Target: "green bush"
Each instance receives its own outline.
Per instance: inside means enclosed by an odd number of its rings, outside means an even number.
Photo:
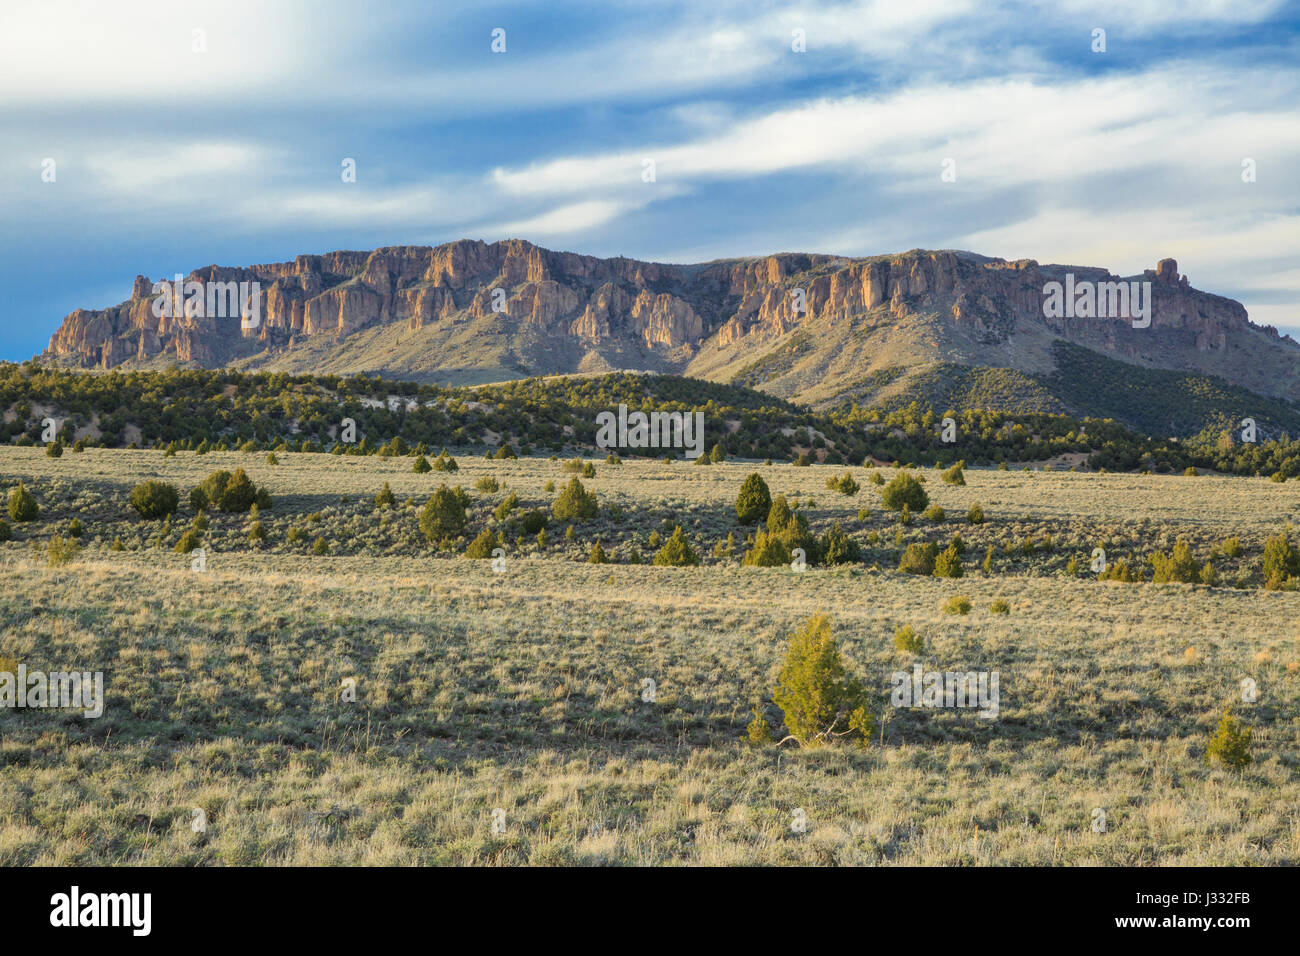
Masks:
[[[328,543],[324,537],[318,537],[313,541],[311,550],[313,554],[322,556],[330,554],[330,549]]]
[[[588,558],[588,563],[595,564],[606,564],[610,563],[607,555],[600,542],[596,541],[593,545]]]
[[[70,523],[68,529],[68,533],[71,537],[80,538],[84,535],[84,528],[82,523],[79,518],[74,518]]]
[[[955,545],[950,545],[936,556],[933,573],[935,577],[952,578],[959,578],[964,575],[959,553]]]
[[[424,455],[419,455],[415,460],[412,468],[413,472],[421,474],[427,473],[431,471],[432,467]]]
[[[1288,534],[1284,533],[1268,539],[1265,545],[1263,555],[1263,575],[1268,589],[1276,589],[1291,578],[1300,577],[1300,552],[1290,543]],[[13,510],[11,497],[11,516]]]
[[[964,460],[958,462],[941,474],[941,479],[944,483],[956,486],[964,486],[966,483],[964,476],[963,468],[965,464]]]
[[[925,509],[923,516],[932,523],[936,524],[943,523],[946,519],[946,512],[941,506],[934,504]]]
[[[759,474],[753,473],[743,481],[737,497],[735,506],[738,519],[742,524],[754,524],[768,516],[772,506],[772,501],[767,484]]]
[[[0,519],[0,542],[6,542],[12,540],[13,534],[12,527],[6,522]]]
[[[922,485],[910,472],[903,471],[887,483],[881,490],[882,504],[887,510],[900,511],[906,506],[913,512],[923,511],[929,503],[929,498]]]
[[[820,544],[819,555],[821,562],[828,565],[833,565],[857,562],[860,557],[860,550],[858,544],[843,531],[837,519],[824,536]]]
[[[200,543],[200,536],[197,530],[192,528],[187,530],[181,535],[174,548],[175,553],[187,554],[196,549]]]
[[[466,504],[464,492],[458,487],[454,492],[444,483],[434,494],[420,512],[419,523],[421,530],[430,542],[437,543],[463,532],[466,522]]]
[[[790,564],[792,560],[791,552],[777,536],[760,530],[757,534],[753,547],[743,555],[741,562],[742,566],[761,567],[776,567]]]
[[[1252,762],[1250,748],[1252,733],[1250,729],[1232,716],[1230,710],[1225,710],[1216,730],[1206,747],[1206,762],[1217,761],[1226,767],[1240,770]]]
[[[34,497],[20,481],[18,485],[10,491],[8,502],[8,510],[10,518],[15,522],[28,522],[38,520],[40,509]]]
[[[868,710],[869,698],[860,682],[847,675],[828,618],[819,614],[809,619],[805,627],[793,635],[772,698],[781,709],[789,736],[804,746],[818,746],[849,737],[866,746],[874,729],[874,721]]]
[[[196,510],[216,509],[229,513],[247,513],[255,502],[270,507],[269,495],[259,492],[242,468],[237,468],[233,474],[224,470],[212,472],[201,484],[190,492],[190,504]]]
[[[1008,603],[1002,599],[995,599],[990,605],[990,613],[994,614],[1005,615],[1010,614],[1010,608]]]
[[[985,515],[981,505],[977,503],[970,508],[967,514],[967,520],[969,524],[974,525],[984,524],[985,520]]]
[[[756,702],[753,706],[751,712],[752,719],[746,727],[748,743],[752,746],[764,746],[773,743],[775,739],[770,726],[763,712],[762,706]]]
[[[508,460],[517,459],[517,455],[512,447],[507,444],[502,444],[493,456],[494,460]]]
[[[75,559],[80,550],[80,545],[75,539],[62,537],[57,535],[50,538],[47,545],[47,558],[49,567],[56,567],[66,565]]]
[[[498,546],[496,537],[491,530],[485,528],[470,544],[463,555],[470,559],[486,559],[490,557],[494,548]]]
[[[53,458],[60,458],[63,453],[63,446],[61,440],[56,440],[47,445],[46,450],[47,456]]]
[[[938,553],[937,545],[932,542],[909,544],[901,557],[898,570],[907,573],[928,576],[933,575]]]
[[[672,535],[655,556],[652,563],[656,566],[670,566],[674,567],[695,566],[699,565],[700,561],[698,556],[685,537],[681,528],[677,527]]]
[[[523,530],[528,534],[536,534],[541,532],[548,526],[550,518],[548,514],[545,510],[539,509],[533,509],[523,515],[522,522]]]
[[[860,489],[859,484],[852,478],[851,473],[846,471],[843,476],[837,479],[833,476],[826,479],[826,486],[829,490],[836,491],[847,496],[852,496],[857,494]]]
[[[573,477],[552,505],[552,513],[559,520],[587,520],[595,517],[598,507],[595,495],[586,491],[579,478]]]
[[[264,542],[267,537],[266,531],[260,521],[255,521],[249,526],[248,533],[248,538],[250,542]]]
[[[175,486],[161,481],[151,480],[135,485],[130,494],[129,500],[131,505],[141,517],[147,520],[159,519],[176,512],[179,502],[179,493]]]
[[[1181,539],[1176,542],[1171,555],[1167,557],[1163,552],[1157,552],[1150,558],[1154,570],[1152,579],[1153,583],[1197,583],[1200,578],[1200,569],[1191,554],[1189,545]]]
[[[500,485],[497,479],[491,476],[484,476],[477,479],[475,486],[476,489],[483,492],[492,493],[499,491]]]
[[[912,625],[905,625],[895,633],[893,641],[894,647],[898,650],[918,655],[924,653],[925,643],[924,638],[916,633]]]
[[[494,511],[494,516],[498,522],[503,522],[519,504],[520,500],[518,495],[513,492],[500,502]]]
[[[959,595],[951,598],[943,604],[942,608],[945,613],[964,615],[969,614],[973,606],[970,600],[967,596]]]
[[[438,456],[432,463],[432,468],[434,471],[451,473],[458,471],[458,465],[455,459],[443,448]]]
[[[380,491],[374,498],[374,503],[377,508],[382,509],[392,508],[395,504],[395,497],[390,487],[388,482],[385,481]]]

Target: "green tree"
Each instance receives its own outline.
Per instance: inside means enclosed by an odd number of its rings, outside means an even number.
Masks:
[[[35,498],[20,481],[18,485],[10,491],[8,502],[8,510],[10,518],[15,522],[28,522],[37,520],[40,510]]]
[[[675,529],[673,534],[663,545],[653,559],[653,565],[678,567],[691,566],[698,566],[700,562],[698,554],[692,549],[680,526]]]
[[[437,543],[447,538],[459,535],[464,529],[466,522],[466,510],[463,492],[460,488],[453,491],[444,483],[434,494],[420,512],[419,521],[421,530],[430,542]]]
[[[882,504],[888,510],[901,511],[905,504],[912,512],[922,512],[929,503],[929,497],[921,483],[909,472],[903,471],[887,483],[881,490]]]
[[[737,497],[735,506],[739,521],[743,524],[754,524],[768,515],[772,505],[772,501],[767,484],[758,473],[752,473],[743,482]]]
[[[558,520],[587,520],[595,517],[598,507],[595,495],[586,491],[579,478],[573,477],[552,505],[552,512]]]
[[[1234,769],[1242,769],[1252,761],[1250,750],[1252,731],[1233,716],[1230,711],[1225,709],[1216,731],[1206,747],[1206,758],[1207,762],[1216,760],[1225,766]]]
[[[131,505],[141,517],[150,520],[160,519],[176,511],[179,503],[179,493],[175,486],[161,481],[151,480],[135,485],[128,499]]]
[[[804,628],[792,635],[786,658],[779,674],[773,698],[782,711],[789,738],[804,746],[817,746],[848,737],[855,738],[865,745],[874,727],[874,721],[867,710],[868,698],[860,682],[847,675],[831,627],[829,618],[819,613],[808,620]]]

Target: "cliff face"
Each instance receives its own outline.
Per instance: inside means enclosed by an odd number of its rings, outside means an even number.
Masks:
[[[1044,286],[1070,273],[1076,282],[1119,281],[1102,269],[1012,262],[953,251],[918,251],[866,259],[799,254],[681,266],[553,252],[517,239],[491,244],[466,240],[435,247],[405,247],[299,256],[292,262],[237,268],[206,266],[186,278],[197,282],[258,282],[261,325],[242,329],[239,317],[154,316],[150,279],[137,277],[130,300],[108,309],[73,311],[52,337],[45,358],[67,365],[102,368],[155,359],[212,367],[244,356],[271,363],[308,343],[342,343],[368,329],[441,336],[439,349],[420,354],[422,372],[465,366],[466,355],[451,352],[456,327],[504,337],[523,372],[539,348],[576,356],[603,349],[657,360],[666,371],[685,371],[706,347],[739,362],[797,330],[886,323],[916,315],[932,317],[939,332],[981,349],[981,362],[1015,367],[1018,337],[1061,337],[1130,362],[1214,372],[1258,391],[1296,396],[1300,385],[1287,371],[1300,355],[1294,343],[1250,324],[1240,303],[1193,289],[1171,259],[1124,281],[1151,282],[1151,327],[1135,329],[1130,317],[1049,317],[1044,314]],[[1269,381],[1238,381],[1253,372],[1235,352],[1247,341],[1255,375],[1259,348],[1268,353]]]

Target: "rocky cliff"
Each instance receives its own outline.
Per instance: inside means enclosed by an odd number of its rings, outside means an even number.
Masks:
[[[71,312],[52,337],[45,359],[90,369],[162,361],[211,367],[230,363],[302,371],[370,371],[421,379],[492,378],[618,367],[649,368],[731,380],[764,366],[754,383],[790,397],[824,400],[850,393],[849,380],[884,366],[943,360],[1042,371],[1051,341],[1063,338],[1128,362],[1212,373],[1262,393],[1300,397],[1300,346],[1254,324],[1236,301],[1196,290],[1168,258],[1138,277],[1114,277],[1104,269],[1008,261],[955,251],[919,251],[861,259],[799,253],[681,266],[551,251],[517,239],[493,244],[466,240],[435,247],[405,247],[299,256],[292,262],[236,268],[207,266],[185,277],[193,282],[257,282],[259,325],[243,328],[238,316],[155,315],[151,280],[138,276],[130,299],[112,308]],[[1045,286],[1068,275],[1076,282],[1151,282],[1151,326],[1136,329],[1130,315],[1050,317],[1044,313]]]

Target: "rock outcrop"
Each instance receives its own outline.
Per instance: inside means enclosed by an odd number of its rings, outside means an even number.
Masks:
[[[1295,345],[1251,324],[1240,303],[1192,289],[1173,259],[1161,259],[1154,270],[1122,280],[1152,283],[1151,328],[1137,329],[1127,317],[1048,317],[1044,309],[1045,286],[1071,272],[1076,281],[1120,281],[1103,269],[1007,261],[960,251],[918,251],[854,260],[828,255],[787,254],[695,265],[672,265],[550,251],[518,239],[495,243],[464,240],[435,247],[396,247],[300,256],[291,262],[235,268],[206,266],[185,278],[200,283],[256,282],[261,324],[244,328],[238,315],[155,315],[153,282],[137,276],[130,300],[104,310],[74,310],[52,336],[45,358],[65,365],[98,368],[158,359],[210,367],[250,356],[275,357],[325,335],[341,342],[366,329],[393,326],[412,334],[474,323],[510,340],[573,346],[566,354],[580,357],[606,345],[662,358],[664,369],[681,371],[703,347],[757,349],[809,323],[885,322],[928,314],[980,346],[1003,346],[1028,328],[1076,342],[1129,361],[1172,367],[1204,367],[1245,335],[1270,336],[1282,351]],[[431,360],[430,374],[457,364],[458,356],[446,353]],[[1227,367],[1224,378],[1240,377]]]

